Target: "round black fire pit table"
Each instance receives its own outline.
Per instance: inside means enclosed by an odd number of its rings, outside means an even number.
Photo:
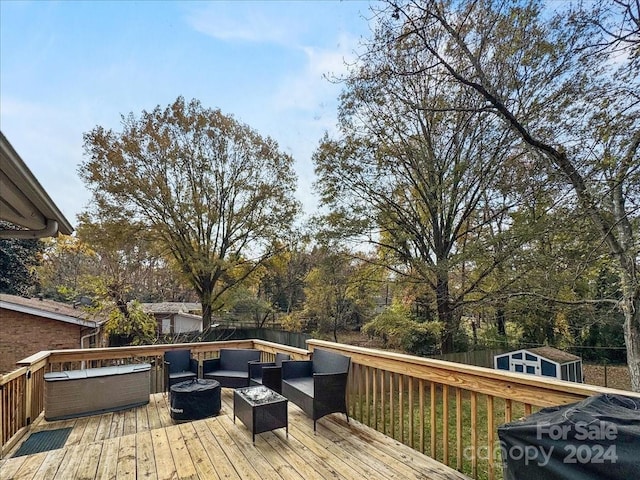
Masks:
[[[199,379],[193,379],[175,384],[170,387],[170,415],[173,420],[178,421],[184,421],[197,420],[218,414],[221,408],[221,391],[220,384],[217,380]]]

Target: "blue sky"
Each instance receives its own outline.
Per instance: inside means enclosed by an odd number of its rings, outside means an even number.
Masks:
[[[75,225],[76,216],[88,203],[90,195],[76,173],[83,156],[82,135],[98,125],[120,131],[120,115],[168,105],[180,96],[199,99],[205,107],[218,108],[257,130],[261,135],[274,137],[282,149],[295,157],[300,198],[308,214],[317,206],[311,192],[313,173],[311,155],[324,131],[335,129],[337,101],[341,86],[328,82],[322,75],[345,72],[344,62],[354,58],[361,36],[368,36],[369,1],[212,1],[34,1],[0,0],[0,128],[66,217]]]

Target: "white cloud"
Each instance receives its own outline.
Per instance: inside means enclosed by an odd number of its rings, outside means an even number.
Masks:
[[[306,62],[302,68],[291,72],[285,77],[278,90],[273,97],[273,102],[278,110],[292,109],[317,110],[316,116],[322,115],[322,108],[336,103],[341,86],[331,81],[334,77],[339,77],[347,72],[347,65],[354,59],[356,40],[343,34],[336,43],[337,47],[332,49],[318,46],[305,46],[300,48],[305,54]]]
[[[241,4],[236,6],[236,16],[231,16],[226,13],[223,4],[213,3],[206,8],[194,11],[187,16],[187,22],[197,31],[211,37],[225,41],[244,41],[260,43],[265,42],[277,44],[286,44],[293,40],[293,35],[296,30],[295,26],[284,17],[275,18],[262,9],[246,9],[238,8]],[[238,15],[238,10],[243,13]]]

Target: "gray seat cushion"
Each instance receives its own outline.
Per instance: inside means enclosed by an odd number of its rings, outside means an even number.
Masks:
[[[312,377],[303,377],[301,378],[295,378],[284,380],[283,379],[283,383],[287,383],[309,397],[314,398],[314,382]]]
[[[185,379],[196,378],[197,376],[194,372],[188,371],[182,371],[180,372],[172,373],[169,375],[172,380],[177,379]]]
[[[244,378],[248,378],[248,371],[243,371],[245,372],[234,370],[214,370],[216,371],[209,372],[204,375],[205,377],[209,376],[214,377],[223,377]]]

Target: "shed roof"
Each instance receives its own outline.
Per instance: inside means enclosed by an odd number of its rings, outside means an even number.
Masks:
[[[561,364],[578,361],[581,361],[581,357],[566,352],[553,347],[546,346],[530,348],[507,352],[495,356],[500,357],[513,354],[513,353],[521,351],[527,352]]]
[[[0,308],[8,310],[16,311],[32,315],[87,327],[94,328],[98,326],[100,322],[93,319],[89,313],[81,309],[76,309],[71,305],[44,299],[23,297],[5,294],[0,294]]]
[[[580,357],[561,350],[557,349],[553,347],[545,346],[540,347],[525,349],[530,352],[561,364],[570,362],[579,361],[582,359]]]
[[[190,302],[158,302],[156,303],[142,303],[141,305],[144,312],[156,314],[165,314],[188,313],[200,311],[202,307],[200,303]]]

